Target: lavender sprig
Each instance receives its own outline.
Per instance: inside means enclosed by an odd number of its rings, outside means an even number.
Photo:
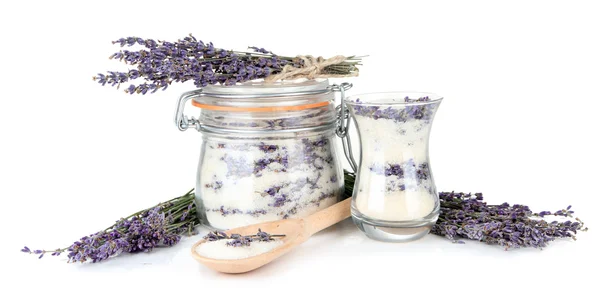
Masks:
[[[461,238],[469,239],[502,246],[506,249],[526,247],[541,248],[546,247],[550,242],[560,238],[570,238],[575,239],[576,232],[588,230],[578,217],[575,222],[568,220],[562,222],[556,221],[549,222],[544,219],[538,219],[551,214],[550,212],[533,213],[528,206],[516,204],[511,206],[507,203],[496,205],[490,205],[483,201],[483,195],[479,193],[472,194],[468,193],[440,192],[440,217],[431,232],[456,242]],[[552,215],[567,217],[572,217],[570,206],[565,209],[557,211]]]
[[[159,246],[172,246],[178,243],[183,233],[194,234],[194,228],[199,222],[196,215],[196,208],[193,202],[194,198],[193,189],[184,195],[159,204],[153,207],[142,210],[119,220],[113,225],[102,231],[86,236],[75,242],[71,246],[54,250],[30,250],[26,245],[21,251],[25,253],[36,254],[41,258],[47,253],[52,253],[52,256],[57,256],[68,251],[68,262],[82,262],[91,261],[95,263],[124,252],[147,252]]]
[[[257,233],[253,235],[249,235],[243,236],[239,234],[232,234],[228,236],[225,232],[218,231],[214,231],[210,232],[206,235],[203,238],[209,242],[216,241],[224,239],[232,241],[225,242],[227,246],[238,247],[250,246],[252,242],[256,241],[261,242],[269,242],[275,240],[275,238],[281,238],[286,236],[284,235],[274,235],[264,232],[259,228]]]
[[[160,89],[165,90],[173,82],[183,82],[192,81],[196,87],[204,87],[211,84],[233,85],[240,82],[264,78],[281,72],[287,64],[299,69],[304,66],[302,58],[279,56],[264,48],[252,47],[247,48],[252,52],[245,52],[226,50],[214,47],[213,43],[205,43],[190,35],[175,42],[158,41],[136,37],[122,38],[112,42],[122,47],[143,46],[144,50],[132,51],[124,49],[111,55],[110,59],[118,60],[135,67],[126,72],[115,72],[99,73],[92,79],[103,86],[107,84],[118,87],[122,84],[141,78],[147,82],[136,85],[132,84],[124,91],[131,94],[136,93],[140,94],[153,93]],[[357,73],[361,58],[352,56],[340,63],[328,66],[323,69],[323,73],[342,76]]]

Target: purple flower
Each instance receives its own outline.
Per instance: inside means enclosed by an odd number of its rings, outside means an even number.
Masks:
[[[548,215],[552,215],[553,214],[549,211],[543,211],[539,213],[538,212],[538,216],[543,217]]]
[[[289,195],[281,193],[283,194],[280,194],[275,197],[275,202],[272,204],[268,204],[276,207],[280,207],[284,205],[285,203],[291,201],[287,198],[288,196]]]
[[[275,187],[271,187],[266,190],[265,189],[265,193],[271,196],[275,196],[279,191],[282,187],[283,186],[273,186]]]
[[[267,54],[272,54],[272,52],[267,50],[266,49],[253,46],[247,48],[250,49],[254,51],[255,52],[257,52]]]
[[[109,55],[111,59],[122,61],[136,68],[130,70],[126,73],[117,73],[94,77],[101,85],[110,84],[114,86],[127,81],[142,78],[145,82],[127,89],[127,93],[136,93],[140,94],[153,93],[159,88],[164,90],[173,82],[183,82],[192,81],[196,87],[204,87],[210,84],[234,85],[239,82],[268,77],[271,74],[280,72],[283,66],[289,64],[298,68],[303,66],[302,62],[296,59],[289,61],[287,57],[280,57],[263,48],[255,47],[248,47],[253,52],[238,52],[215,48],[211,41],[207,44],[190,35],[175,42],[157,41],[135,37],[120,38],[112,43],[125,47],[131,47],[135,45],[140,45],[144,48],[136,51],[124,50]],[[358,59],[354,58],[344,62],[326,67],[323,72],[343,75],[357,72]]]
[[[244,236],[239,234],[234,233],[229,236],[223,232],[213,231],[215,232],[210,232],[206,236],[202,237],[209,242],[220,240],[222,239],[231,240],[231,241],[226,242],[226,246],[238,247],[251,246],[253,241],[265,242],[269,242],[276,239],[273,237],[285,237],[285,235],[272,235],[268,233],[264,232],[259,228],[257,234],[253,235]]]
[[[541,248],[557,238],[570,237],[574,238],[576,232],[584,229],[583,224],[569,221],[561,222],[554,221],[549,223],[544,220],[536,220],[530,217],[535,216],[543,216],[551,214],[548,210],[537,213],[533,213],[528,206],[516,204],[512,206],[505,202],[500,205],[489,205],[483,201],[483,195],[479,193],[471,194],[451,192],[440,192],[440,214],[439,219],[432,229],[431,233],[443,236],[454,241],[460,238],[465,238],[503,246],[507,249],[512,248],[528,247]],[[570,214],[568,208],[558,212]]]
[[[255,160],[254,169],[254,173],[257,174],[268,166],[273,161],[270,159],[269,159],[262,158],[256,161]]]
[[[221,231],[212,231],[203,237],[203,238],[209,241],[214,241],[228,238],[227,234]]]
[[[217,180],[212,183],[205,184],[205,188],[212,188],[215,192],[222,188],[223,186],[223,182],[218,180]]]
[[[127,219],[121,219],[107,229],[81,238],[68,247],[49,251],[45,250],[31,250],[27,247],[22,248],[22,252],[33,254],[40,254],[39,258],[50,252],[52,256],[58,256],[63,252],[67,252],[69,262],[99,262],[124,252],[147,252],[161,245],[172,246],[178,243],[180,239],[179,233],[190,232],[198,222],[193,203],[194,197],[193,189],[186,194],[173,199],[137,213]],[[180,212],[179,207],[187,208]]]
[[[250,246],[253,240],[251,236],[242,236],[238,234],[233,234],[229,237],[233,240],[225,243],[228,246],[237,247]]]
[[[280,148],[276,145],[269,145],[262,142],[258,145],[258,149],[266,153],[272,153],[278,150]]]

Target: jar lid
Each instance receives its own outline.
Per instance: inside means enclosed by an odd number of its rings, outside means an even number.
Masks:
[[[332,99],[332,90],[327,79],[320,79],[314,80],[300,79],[302,80],[282,81],[268,84],[261,81],[252,81],[243,83],[233,86],[210,85],[202,89],[192,100],[192,105],[204,109],[216,111],[255,112],[293,111],[320,107],[328,105]]]

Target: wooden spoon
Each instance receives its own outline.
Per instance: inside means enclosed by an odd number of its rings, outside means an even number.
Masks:
[[[196,253],[196,248],[207,241],[203,239],[192,246],[192,256],[201,263],[214,270],[225,273],[242,273],[254,270],[272,261],[288,252],[305,241],[311,236],[316,233],[349,217],[351,198],[345,200],[309,216],[304,218],[279,220],[246,226],[225,231],[228,235],[232,234],[249,235],[255,234],[259,228],[263,231],[275,235],[285,234],[281,239],[284,243],[270,251],[262,254],[243,259],[214,259],[202,256]]]

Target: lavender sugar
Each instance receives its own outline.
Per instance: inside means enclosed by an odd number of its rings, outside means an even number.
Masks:
[[[351,110],[361,130],[362,138],[361,142],[363,150],[373,150],[368,156],[363,156],[359,173],[364,177],[359,183],[358,190],[363,193],[358,193],[355,204],[357,209],[364,215],[373,219],[389,221],[407,221],[425,217],[436,211],[438,206],[436,192],[429,165],[428,154],[428,137],[433,115],[437,109],[437,104],[418,105],[430,101],[429,97],[422,97],[414,100],[406,97],[404,103],[386,107],[380,106],[363,105],[360,100],[354,102]]]
[[[212,242],[206,242],[197,247],[196,252],[197,253],[202,256],[214,259],[242,259],[251,257],[266,253],[284,244],[283,241],[279,240],[268,242],[253,242],[251,245],[242,247],[235,247],[227,245],[228,241],[224,239]]]
[[[201,203],[201,212],[210,226],[219,229],[226,229],[263,222],[310,215],[337,202],[342,192],[343,174],[340,165],[336,163],[332,139],[325,136],[315,136],[307,138],[293,138],[268,141],[260,140],[251,141],[217,140],[207,139],[204,156],[198,188],[197,203]]]
[[[207,258],[218,259],[232,260],[248,258],[269,252],[282,245],[284,242],[280,238],[285,235],[273,235],[263,232],[259,229],[256,235],[242,236],[238,234],[234,234],[228,235],[223,232],[215,231],[208,234],[203,238],[207,241],[200,244],[196,249],[196,253]]]

